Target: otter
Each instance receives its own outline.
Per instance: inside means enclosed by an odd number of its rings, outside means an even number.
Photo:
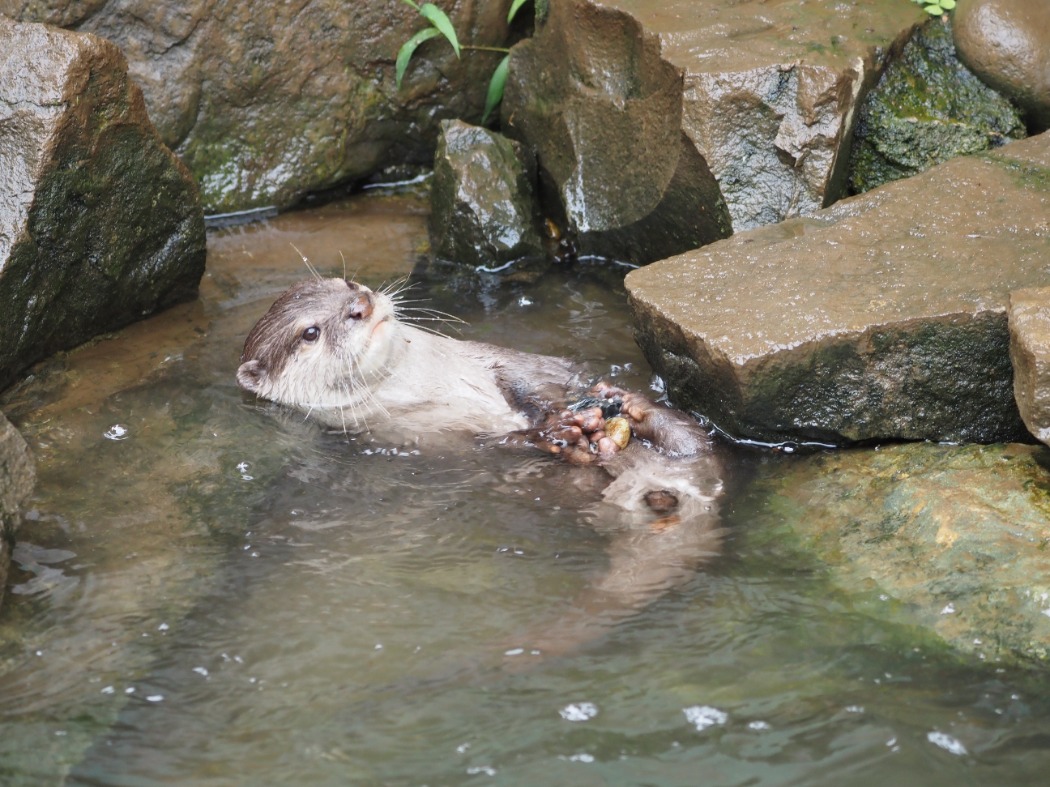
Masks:
[[[569,464],[599,466],[611,478],[589,515],[610,534],[609,567],[561,622],[522,636],[528,651],[546,654],[570,651],[694,575],[697,567],[720,550],[717,501],[722,491],[721,468],[707,432],[689,415],[604,382],[590,383],[582,368],[570,360],[444,336],[414,326],[401,316],[397,294],[367,287],[351,280],[318,277],[296,284],[278,298],[247,336],[237,372],[238,385],[256,396],[297,410],[329,429],[425,443],[441,442],[450,432],[489,437],[504,445],[529,446],[563,457]],[[632,439],[610,433],[611,418],[626,419]]]

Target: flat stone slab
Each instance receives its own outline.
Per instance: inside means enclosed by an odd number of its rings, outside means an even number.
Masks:
[[[735,435],[771,441],[807,439],[837,442],[883,439],[916,439],[989,442],[1028,438],[1013,399],[1006,311],[1010,291],[1050,283],[1050,134],[1043,134],[979,156],[957,158],[913,178],[896,182],[839,203],[813,216],[755,230],[631,272],[626,279],[640,345],[678,404],[696,409]]]

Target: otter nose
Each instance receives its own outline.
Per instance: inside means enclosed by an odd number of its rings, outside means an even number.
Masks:
[[[373,313],[373,297],[371,291],[359,290],[351,296],[347,307],[346,314],[346,320],[362,320],[367,318]]]

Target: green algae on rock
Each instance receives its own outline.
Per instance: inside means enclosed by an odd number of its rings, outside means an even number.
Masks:
[[[788,561],[816,561],[833,586],[851,596],[861,614],[930,630],[958,651],[984,658],[1016,662],[1046,662],[1050,656],[1050,451],[1044,446],[1010,444],[954,446],[917,443],[875,449],[830,452],[779,463],[756,479],[737,506],[737,514],[749,522],[742,546],[783,553]]]
[[[956,58],[949,21],[934,18],[917,31],[887,68],[877,85],[866,97],[860,110],[849,169],[849,187],[853,193],[860,193],[890,181],[911,176],[958,155],[977,153],[1025,136],[1025,128],[1018,112],[1007,99],[984,84]]]

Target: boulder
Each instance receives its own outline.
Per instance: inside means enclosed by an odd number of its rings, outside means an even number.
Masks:
[[[0,0],[0,12],[25,21],[47,22],[105,36],[125,50],[133,77],[145,92],[148,109],[164,138],[198,178],[209,213],[270,205],[291,206],[306,193],[364,179],[389,168],[430,167],[440,118],[480,118],[488,79],[501,55],[467,50],[459,60],[444,39],[429,40],[416,51],[399,92],[394,83],[394,59],[401,45],[426,24],[415,10],[399,0],[368,2],[324,0],[308,3],[246,3],[233,0],[195,0],[171,5],[143,0],[93,0],[89,2]],[[503,45],[508,35],[505,5],[455,0],[444,4],[463,43]]]
[[[956,158],[913,178],[898,181],[841,202],[812,216],[756,230],[631,272],[626,279],[639,342],[654,369],[665,378],[674,401],[705,414],[734,435],[768,441],[813,440],[837,443],[882,439],[915,439],[988,442],[1029,439],[1014,402],[1006,311],[1010,291],[1050,283],[1045,263],[1050,257],[1050,137],[1049,132],[977,156]]]
[[[21,519],[21,506],[33,489],[35,478],[34,464],[28,446],[17,431],[0,412],[0,602],[6,587],[12,549]]]
[[[502,107],[503,130],[535,153],[538,160],[544,206],[572,234],[579,252],[644,263],[728,236],[730,228],[724,202],[706,162],[682,131],[682,76],[680,70],[662,58],[660,40],[647,32],[631,14],[584,0],[553,3],[548,16],[533,37],[515,46]]]
[[[1011,98],[1026,112],[1031,131],[1036,132],[1050,128],[1050,5],[1044,0],[961,0],[953,17],[953,34],[960,58],[984,81]]]
[[[528,257],[541,258],[546,253],[538,227],[539,223],[534,195],[535,166],[528,167],[519,144],[497,133],[459,121],[443,121],[436,151],[431,196],[430,236],[433,253],[441,258],[474,266],[493,267]]]
[[[916,443],[869,450],[838,451],[762,465],[754,482],[734,504],[735,517],[748,526],[740,529],[741,551],[761,552],[781,566],[794,566],[826,577],[841,602],[860,615],[915,628],[918,642],[924,629],[960,652],[985,659],[1018,663],[1050,661],[1050,518],[1050,452],[1043,446],[1009,444],[952,446]]]
[[[929,20],[904,46],[899,56],[892,59],[875,88],[867,94],[860,111],[850,162],[849,185],[852,193],[860,193],[889,181],[914,175],[957,155],[970,154],[993,148],[1026,135],[1025,127],[1018,112],[1007,99],[986,85],[961,64],[956,57],[948,18]]]
[[[1010,354],[1014,377],[1014,394],[1022,418],[1029,431],[1042,442],[1050,444],[1050,286],[1020,290],[1010,294],[1008,320],[1010,336]]]
[[[894,43],[906,38],[914,26],[927,17],[919,7],[896,0],[844,0],[835,4],[795,2],[744,3],[721,0],[664,0],[657,4],[634,0],[606,0],[601,5],[628,13],[648,32],[659,38],[662,58],[683,74],[682,130],[718,180],[736,232],[814,212],[844,194],[849,146],[859,101],[878,76]]]
[[[192,177],[160,140],[147,116],[142,95],[128,77],[126,62],[116,46],[93,35],[67,32],[37,24],[19,24],[0,17],[0,288],[0,389],[35,360],[194,296],[206,262],[202,207]]]

